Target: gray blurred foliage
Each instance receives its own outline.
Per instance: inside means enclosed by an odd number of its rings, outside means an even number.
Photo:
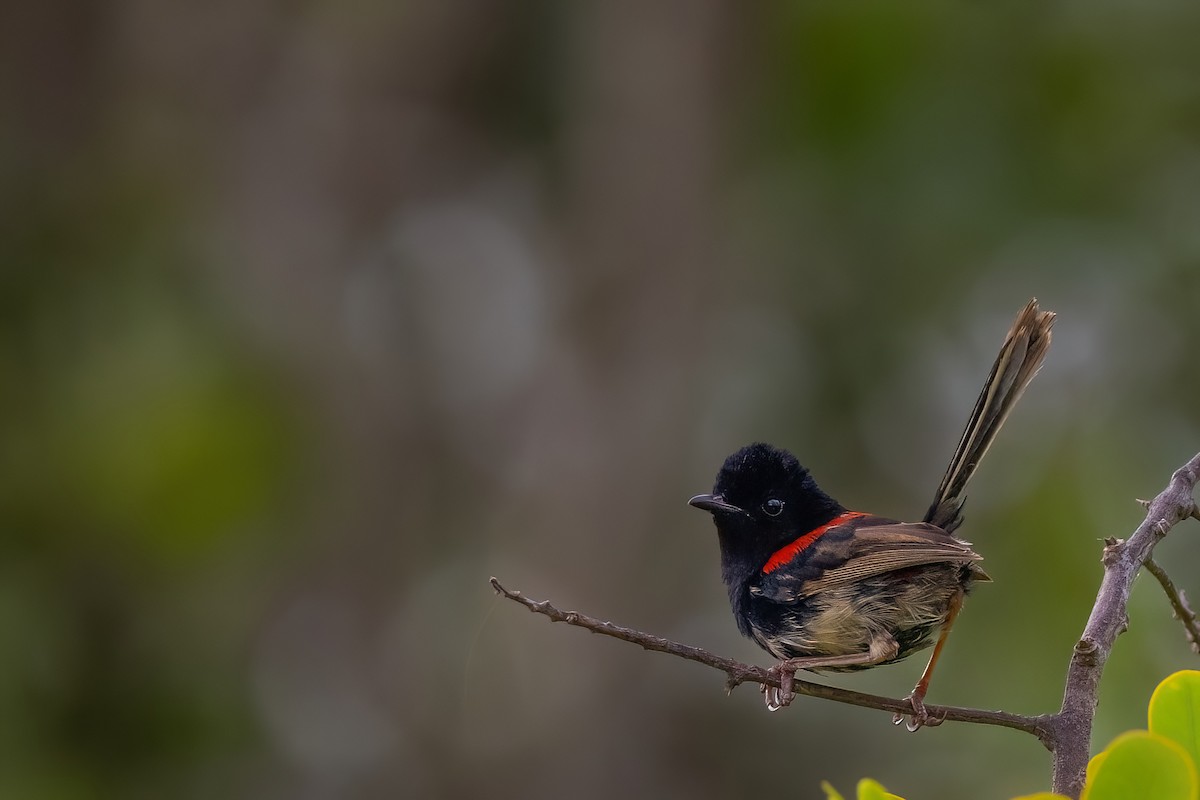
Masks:
[[[1060,313],[1054,350],[976,480],[964,528],[995,578],[968,602],[929,699],[1032,713],[1057,707],[1064,668],[1099,581],[1099,538],[1127,533],[1173,469],[1198,449],[1200,298],[1200,6],[1183,2],[948,3],[931,0],[796,3],[634,2],[165,3],[5,3],[0,29],[0,796],[29,798],[816,797],[822,778],[846,788],[866,774],[910,798],[1002,798],[1048,786],[1048,758],[1037,743],[1007,731],[948,726],[909,737],[880,714],[805,700],[770,716],[748,688],[725,697],[719,673],[555,626],[492,597],[488,575],[556,603],[765,664],[728,617],[710,520],[685,505],[736,446],[761,438],[792,448],[844,503],[904,517],[922,513],[1011,315],[1032,295]],[[1096,745],[1141,722],[1151,687],[1168,672],[1196,664],[1156,587],[1143,580],[1104,682]],[[1197,589],[1200,544],[1185,524],[1158,551],[1184,589]],[[859,689],[902,695],[921,669],[917,662],[834,680]]]

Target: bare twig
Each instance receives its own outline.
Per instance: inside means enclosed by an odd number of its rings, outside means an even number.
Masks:
[[[1176,616],[1184,626],[1186,635],[1193,652],[1200,653],[1200,627],[1195,614],[1188,604],[1187,599],[1182,590],[1178,589],[1162,567],[1150,556],[1145,562],[1145,567],[1159,582],[1167,596]]]
[[[1133,581],[1142,565],[1149,559],[1154,547],[1176,523],[1193,515],[1196,509],[1193,492],[1200,475],[1200,453],[1174,473],[1168,486],[1149,505],[1145,519],[1126,541],[1108,539],[1103,554],[1104,576],[1091,614],[1070,661],[1062,706],[1050,723],[1054,732],[1050,746],[1054,752],[1053,791],[1077,798],[1083,788],[1100,677],[1116,638],[1127,626],[1127,603]]]
[[[507,590],[494,576],[489,582],[497,593],[557,622],[562,622],[638,645],[647,650],[662,652],[712,667],[726,673],[726,686],[729,691],[741,683],[751,682],[779,687],[780,678],[766,669],[718,656],[700,648],[682,644],[654,635],[596,619],[582,613],[559,610],[547,601],[533,601],[520,592]],[[926,705],[931,716],[949,721],[993,725],[1011,728],[1035,735],[1049,747],[1051,731],[1046,716],[1030,716],[994,711],[948,706]],[[857,706],[902,714],[912,714],[912,705],[908,700],[883,697],[795,679],[792,690],[797,694],[816,697]]]

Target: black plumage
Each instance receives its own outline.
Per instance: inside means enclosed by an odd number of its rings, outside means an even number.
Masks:
[[[1039,368],[1049,347],[1053,312],[1042,312],[1033,300],[1020,312],[1002,347],[924,520],[913,524],[848,510],[819,487],[809,472],[789,452],[760,442],[744,447],[725,460],[710,494],[696,495],[690,504],[712,513],[718,532],[724,581],[739,629],[778,659],[783,691],[767,691],[768,707],[774,710],[791,702],[791,677],[797,669],[847,671],[893,663],[936,643],[930,662],[910,697],[913,710],[910,728],[937,723],[925,713],[923,701],[937,657],[965,596],[976,582],[990,580],[978,563],[982,558],[953,533],[961,523],[965,487],[1013,406]]]

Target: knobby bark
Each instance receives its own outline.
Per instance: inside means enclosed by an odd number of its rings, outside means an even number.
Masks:
[[[1051,745],[1054,755],[1052,786],[1054,791],[1077,798],[1083,787],[1101,675],[1117,636],[1127,628],[1127,604],[1133,581],[1159,541],[1180,521],[1193,515],[1196,508],[1193,493],[1200,474],[1200,453],[1174,473],[1168,486],[1150,503],[1144,520],[1127,540],[1107,539],[1103,553],[1104,574],[1098,594],[1082,636],[1075,646],[1068,669],[1062,706],[1051,722],[1055,734]]]

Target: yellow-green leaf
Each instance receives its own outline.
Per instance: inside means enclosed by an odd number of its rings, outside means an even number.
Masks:
[[[1129,800],[1133,798],[1153,798],[1157,800],[1200,800],[1200,784],[1195,767],[1186,750],[1171,740],[1145,731],[1132,731],[1120,736],[1109,745],[1106,757],[1095,765],[1084,793],[1085,800]]]
[[[1149,732],[1166,737],[1183,747],[1189,754],[1194,764],[1200,764],[1200,672],[1190,670],[1177,672],[1163,680],[1153,693],[1149,707]]]
[[[826,800],[844,800],[844,798],[834,789],[830,783],[826,781],[822,781],[821,786],[826,795]]]
[[[882,785],[871,779],[862,779],[857,786],[857,800],[904,800],[896,795],[887,792]]]
[[[1095,772],[1097,771],[1104,760],[1107,756],[1108,750],[1103,750],[1090,759],[1086,769],[1086,785],[1090,785],[1094,777]]]

